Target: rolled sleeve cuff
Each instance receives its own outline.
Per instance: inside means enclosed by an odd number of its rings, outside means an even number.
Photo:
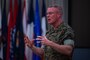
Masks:
[[[64,45],[69,45],[74,46],[74,41],[71,39],[67,39],[65,40],[64,41]]]

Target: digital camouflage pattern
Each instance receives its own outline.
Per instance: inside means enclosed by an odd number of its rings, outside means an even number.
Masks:
[[[46,36],[48,39],[60,45],[63,44],[64,40],[67,39],[72,39],[73,40],[74,35],[73,31],[71,27],[64,23],[63,23],[59,25],[58,29],[54,29],[54,27],[52,27],[47,31]],[[71,60],[71,57],[61,54],[50,47],[49,46],[45,46],[45,50],[44,48],[45,52],[45,60]]]

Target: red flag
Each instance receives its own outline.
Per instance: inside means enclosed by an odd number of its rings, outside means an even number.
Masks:
[[[10,7],[9,7],[10,10],[8,16],[9,23],[8,23],[8,42],[7,42],[7,53],[6,53],[6,58],[7,60],[12,60],[12,59],[14,60],[15,56],[14,56],[15,51],[14,50],[15,48],[13,44],[15,44],[15,25],[16,25],[16,17],[17,17],[17,13],[18,13],[18,1],[17,0],[14,0],[14,11],[12,10],[12,0],[10,0]],[[12,35],[14,35],[14,37],[11,37]],[[14,13],[13,13],[14,12]],[[13,56],[13,57],[12,57]]]
[[[9,21],[8,28],[8,35],[7,48],[6,59],[9,60],[10,60],[10,31],[12,26],[13,16],[12,12],[13,14],[12,9],[12,0],[10,0],[10,5],[9,9],[10,9],[8,17]]]
[[[16,25],[16,20],[18,12],[18,0],[14,0],[14,17],[13,26]]]

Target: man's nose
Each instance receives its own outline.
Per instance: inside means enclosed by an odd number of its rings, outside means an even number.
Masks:
[[[51,15],[47,14],[47,16],[46,14],[47,18]]]

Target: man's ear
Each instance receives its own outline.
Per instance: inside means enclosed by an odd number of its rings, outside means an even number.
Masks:
[[[60,19],[62,17],[62,13],[60,13],[59,15]]]
[[[61,14],[58,14],[57,17],[61,17]]]

